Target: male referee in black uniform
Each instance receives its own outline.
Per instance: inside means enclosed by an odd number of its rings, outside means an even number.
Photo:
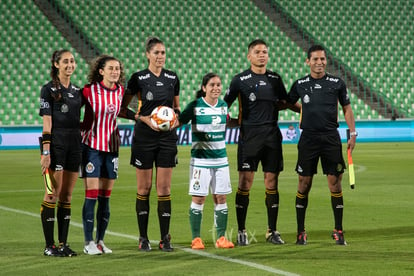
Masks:
[[[310,74],[294,82],[288,95],[290,103],[296,103],[300,97],[302,105],[300,128],[303,130],[298,144],[298,158],[296,169],[299,176],[298,189],[296,199],[297,231],[298,231],[296,244],[303,245],[307,244],[307,236],[305,230],[305,215],[308,202],[308,195],[311,189],[313,176],[317,171],[317,165],[320,157],[324,175],[326,175],[331,195],[331,201],[334,217],[334,229],[332,235],[338,245],[346,245],[342,229],[343,207],[343,199],[341,183],[345,165],[342,153],[341,139],[338,130],[338,102],[342,107],[345,119],[351,134],[347,147],[353,150],[356,140],[355,121],[345,83],[339,78],[326,73],[327,58],[325,49],[319,45],[313,45],[308,51],[306,62],[310,69]]]
[[[268,224],[268,230],[266,234],[267,241],[274,244],[285,244],[276,228],[279,202],[278,185],[278,173],[283,170],[282,137],[278,124],[278,109],[281,105],[286,106],[287,94],[285,87],[281,78],[277,73],[267,70],[268,54],[268,48],[264,40],[254,40],[249,44],[247,57],[250,63],[250,68],[234,77],[224,98],[229,107],[237,98],[239,102],[239,113],[240,133],[238,145],[238,160],[239,182],[236,197],[236,211],[238,226],[238,235],[237,242],[240,247],[249,244],[245,225],[249,200],[249,193],[260,161],[263,167],[265,188],[265,203],[267,208]],[[299,106],[287,105],[294,111],[299,112]]]

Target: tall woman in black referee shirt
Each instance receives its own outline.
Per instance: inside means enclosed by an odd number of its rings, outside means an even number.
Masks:
[[[177,148],[176,143],[178,139],[175,130],[161,132],[150,123],[150,115],[153,109],[160,105],[172,107],[175,111],[179,113],[179,79],[175,72],[164,69],[166,54],[164,43],[158,37],[150,37],[146,43],[146,55],[148,62],[148,68],[133,74],[128,82],[120,116],[136,120],[131,152],[131,165],[136,167],[137,190],[136,211],[140,235],[139,242],[139,250],[150,251],[151,249],[147,233],[149,213],[149,198],[152,186],[153,166],[154,162],[156,169],[156,187],[158,198],[158,213],[161,238],[158,248],[164,251],[173,251],[170,241],[171,237],[169,231],[171,211],[171,199],[170,194],[172,170],[176,163]],[[139,109],[137,114],[126,108],[135,94],[139,101]]]
[[[50,73],[52,80],[43,86],[41,90],[39,115],[43,117],[43,149],[41,161],[42,172],[45,173],[46,168],[48,168],[54,188],[53,189],[53,194],[49,195],[45,192],[41,208],[41,218],[46,245],[43,255],[50,256],[74,256],[77,254],[67,246],[67,239],[71,214],[71,206],[72,192],[75,186],[78,176],[78,171],[81,160],[80,112],[82,101],[80,89],[71,83],[71,77],[76,67],[75,59],[72,53],[68,50],[63,49],[53,53],[51,60],[51,71]],[[55,207],[58,200],[57,217],[59,247],[56,249],[54,238]]]

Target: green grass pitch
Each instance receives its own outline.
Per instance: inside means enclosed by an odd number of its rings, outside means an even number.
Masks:
[[[159,237],[155,186],[152,191],[149,236],[154,250],[146,253],[137,250],[138,231],[135,210],[136,185],[135,170],[129,164],[130,148],[121,148],[119,178],[116,182],[111,199],[111,218],[105,242],[115,252],[111,255],[89,256],[83,254],[83,236],[81,214],[84,192],[83,183],[79,179],[73,195],[72,210],[72,222],[69,235],[69,245],[80,254],[72,258],[52,258],[43,256],[44,241],[41,226],[39,211],[43,193],[38,150],[10,150],[0,151],[0,275],[95,275],[191,275],[199,273],[205,275],[414,275],[414,270],[414,143],[358,143],[353,155],[356,173],[356,190],[350,189],[346,172],[343,179],[344,203],[344,229],[348,247],[336,246],[330,236],[333,226],[333,217],[326,180],[321,171],[315,176],[307,213],[306,224],[308,235],[308,246],[295,246],[296,233],[295,200],[297,178],[294,168],[296,160],[296,145],[284,145],[285,170],[281,173],[279,183],[280,203],[278,227],[286,244],[282,246],[267,244],[264,237],[267,222],[264,200],[263,173],[259,169],[251,193],[247,221],[248,231],[252,240],[249,246],[225,250],[214,249],[213,204],[209,196],[205,206],[202,227],[202,237],[206,243],[206,249],[201,252],[190,250],[191,236],[188,218],[188,210],[191,198],[188,194],[188,174],[190,146],[179,146],[179,163],[173,174],[171,235],[175,251],[171,253],[161,252],[157,249]],[[237,227],[234,205],[234,198],[238,180],[236,165],[236,145],[228,145],[228,152],[231,163],[231,172],[233,192],[228,198],[229,211],[228,234],[235,243]]]

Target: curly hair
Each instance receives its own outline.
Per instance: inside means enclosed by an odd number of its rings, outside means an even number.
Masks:
[[[99,73],[99,70],[104,68],[107,62],[110,61],[114,60],[119,62],[120,66],[120,76],[118,81],[117,84],[124,85],[125,79],[125,75],[124,66],[122,62],[118,59],[112,56],[108,55],[100,55],[93,60],[90,65],[90,68],[88,76],[88,81],[91,83],[101,82],[103,80],[103,76]]]

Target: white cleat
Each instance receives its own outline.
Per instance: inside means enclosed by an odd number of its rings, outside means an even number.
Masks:
[[[102,254],[102,252],[97,246],[94,241],[90,241],[89,244],[85,245],[84,248],[84,253],[90,255],[98,255]]]
[[[98,249],[102,251],[105,254],[111,254],[112,252],[112,250],[105,246],[104,242],[101,240],[100,240],[97,245]]]

